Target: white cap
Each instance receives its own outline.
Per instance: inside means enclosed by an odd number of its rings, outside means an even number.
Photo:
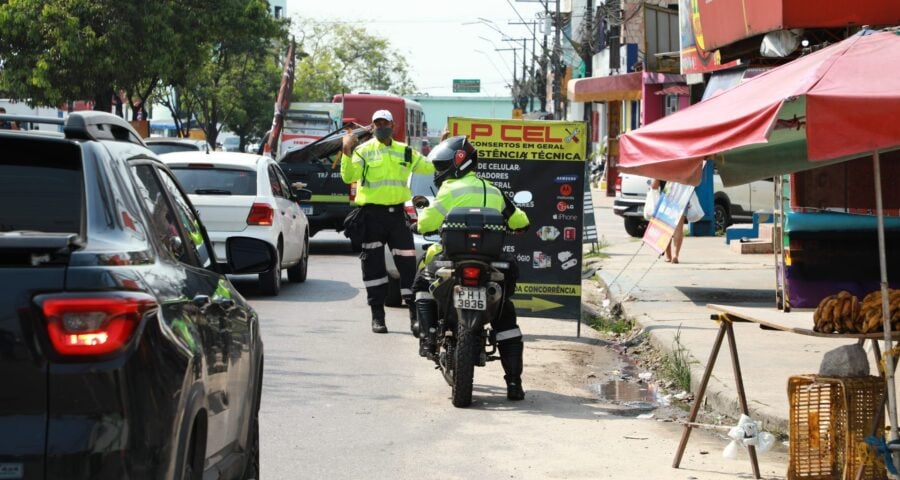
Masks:
[[[372,123],[379,119],[384,119],[393,122],[393,118],[391,112],[387,110],[378,110],[373,114],[372,119]]]

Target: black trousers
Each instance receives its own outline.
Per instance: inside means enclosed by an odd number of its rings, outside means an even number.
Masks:
[[[383,306],[387,293],[389,278],[386,270],[384,248],[386,246],[391,249],[394,261],[400,276],[401,295],[409,305],[413,304],[412,284],[415,273],[416,254],[412,235],[403,205],[389,206],[367,205],[362,207],[361,213],[364,224],[361,259],[363,280],[367,291],[367,303],[372,306]]]

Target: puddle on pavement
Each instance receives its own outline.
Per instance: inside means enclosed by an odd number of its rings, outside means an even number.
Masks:
[[[660,392],[658,386],[652,381],[640,381],[638,375],[638,369],[623,357],[622,362],[619,369],[610,373],[609,378],[602,382],[590,384],[589,389],[603,402],[612,407],[602,409],[612,414],[624,416],[635,416],[653,411],[660,406]]]

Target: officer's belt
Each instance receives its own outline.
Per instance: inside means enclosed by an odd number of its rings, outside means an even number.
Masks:
[[[376,210],[382,210],[390,213],[403,212],[404,210],[404,204],[390,205],[370,204],[366,204],[362,206],[364,208]]]

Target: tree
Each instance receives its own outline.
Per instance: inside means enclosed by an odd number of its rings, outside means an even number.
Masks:
[[[386,39],[370,33],[363,27],[341,23],[328,25],[307,19],[300,19],[294,30],[300,49],[309,55],[298,62],[293,98],[298,101],[330,101],[333,95],[356,90],[382,90],[401,95],[411,94],[417,90],[411,79],[407,60]]]
[[[204,18],[217,6],[214,0],[19,0],[0,3],[0,55],[3,65],[0,81],[3,90],[36,104],[56,105],[73,100],[92,100],[98,110],[110,111],[115,97],[120,115],[123,98],[142,108],[144,100],[152,94],[160,79],[169,77],[174,70],[193,63],[189,57],[197,55],[195,37],[204,33]]]
[[[264,123],[258,123],[263,104],[271,115],[281,70],[272,59],[280,51],[278,47],[284,39],[284,23],[270,15],[267,0],[219,0],[207,21],[209,28],[204,44],[205,60],[182,77],[172,79],[162,102],[171,111],[182,134],[187,136],[191,120],[195,117],[210,144],[215,145],[218,136],[224,127],[237,127],[248,135],[256,135]],[[258,122],[254,127],[247,122]]]

